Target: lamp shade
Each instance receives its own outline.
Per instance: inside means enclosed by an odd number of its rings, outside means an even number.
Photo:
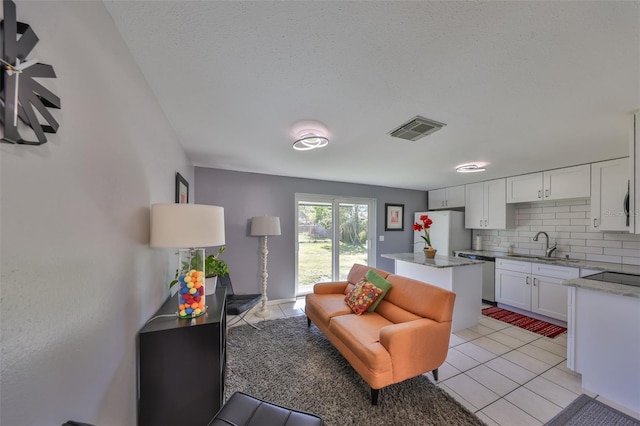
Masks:
[[[225,244],[224,213],[224,208],[217,206],[190,204],[153,204],[151,212],[151,230],[150,247],[191,248],[217,246]]]
[[[261,216],[259,217],[253,217],[251,221],[251,230],[250,232],[251,236],[264,236],[281,235],[280,221],[279,217],[269,216]]]

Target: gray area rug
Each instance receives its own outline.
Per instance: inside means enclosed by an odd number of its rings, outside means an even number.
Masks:
[[[603,425],[610,426],[640,426],[640,421],[637,420],[611,407],[584,394],[582,394],[557,415],[544,425],[547,426],[599,426]]]
[[[322,416],[328,426],[366,425],[370,426],[409,425],[484,425],[482,421],[425,377],[420,376],[381,389],[377,407],[370,404],[370,388],[313,323],[308,329],[305,315],[291,318],[271,320],[261,323],[263,330],[256,330],[247,325],[229,329],[228,334],[225,400],[235,391],[242,391],[256,397],[291,408],[310,412]]]

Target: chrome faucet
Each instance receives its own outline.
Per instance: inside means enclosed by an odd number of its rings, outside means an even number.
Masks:
[[[551,257],[552,253],[556,250],[557,246],[557,242],[551,247],[549,247],[549,237],[547,233],[543,231],[540,231],[534,236],[532,240],[534,241],[538,241],[539,234],[543,234],[546,238],[545,247],[545,257]]]

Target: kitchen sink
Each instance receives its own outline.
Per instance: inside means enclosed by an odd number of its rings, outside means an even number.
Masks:
[[[514,254],[510,254],[506,256],[513,259],[530,260],[535,260],[547,262],[552,263],[578,263],[582,261],[576,259],[558,258],[532,255]]]
[[[508,257],[513,258],[519,259],[523,259],[546,260],[554,260],[554,258],[548,258],[543,256],[529,255],[513,254],[509,254]]]

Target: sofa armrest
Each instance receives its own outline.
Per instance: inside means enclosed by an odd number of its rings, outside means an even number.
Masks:
[[[339,282],[326,282],[316,283],[313,288],[314,294],[343,294],[348,284],[348,281],[343,281]]]
[[[404,322],[382,327],[379,334],[380,342],[389,353],[394,364],[394,370],[404,364],[400,369],[412,369],[416,368],[422,372],[437,368],[443,362],[447,354],[450,336],[451,322],[440,323],[433,320],[424,318],[419,320]]]

